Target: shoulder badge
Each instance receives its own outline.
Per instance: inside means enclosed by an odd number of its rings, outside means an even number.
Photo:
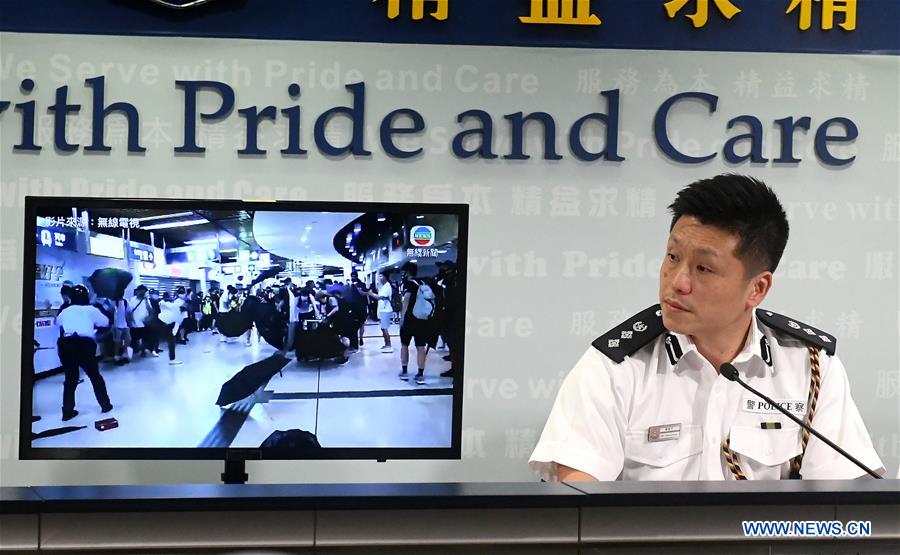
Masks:
[[[617,363],[621,363],[626,357],[636,352],[656,338],[665,331],[661,315],[660,305],[656,304],[633,316],[624,322],[593,341],[592,346],[600,351]]]
[[[756,313],[758,320],[768,327],[782,332],[803,342],[823,350],[829,355],[834,355],[836,346],[836,338],[818,329],[791,318],[763,309],[757,309]]]

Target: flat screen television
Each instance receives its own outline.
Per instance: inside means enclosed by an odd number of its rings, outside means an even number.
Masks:
[[[24,459],[177,459],[254,459],[451,459],[460,457],[468,206],[455,204],[387,204],[348,202],[268,202],[30,197],[26,199],[23,309],[34,306],[34,324],[23,326],[22,360],[21,431],[20,456]],[[409,343],[406,374],[402,373],[403,343]]]

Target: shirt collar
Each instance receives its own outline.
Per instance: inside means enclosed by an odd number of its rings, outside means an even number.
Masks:
[[[768,340],[762,330],[761,325],[757,319],[755,311],[752,310],[750,331],[741,350],[732,361],[733,364],[743,364],[755,358],[759,359],[767,366],[771,367],[771,355]],[[690,336],[670,331],[666,331],[666,338],[671,337],[671,342],[675,344],[675,349],[667,345],[667,349],[671,361],[673,357],[678,359],[672,364],[675,365],[686,356],[701,356]],[[680,350],[681,356],[674,357]]]
[[[762,359],[761,350],[761,343],[763,336],[756,317],[755,311],[751,311],[751,326],[744,345],[742,349],[731,362],[738,364],[746,362],[755,357]]]

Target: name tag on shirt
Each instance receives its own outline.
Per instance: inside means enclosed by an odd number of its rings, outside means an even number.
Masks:
[[[742,411],[759,414],[782,414],[775,407],[766,402],[761,399],[746,399],[742,401]],[[780,406],[796,416],[801,417],[805,416],[807,405],[806,401],[798,400],[783,400],[773,399]]]
[[[676,440],[680,437],[681,429],[681,424],[679,423],[665,425],[653,426],[648,429],[648,442],[658,442],[670,440]]]

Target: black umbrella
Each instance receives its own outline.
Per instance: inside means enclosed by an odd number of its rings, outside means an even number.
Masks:
[[[228,312],[220,313],[217,319],[217,329],[224,337],[239,337],[251,328],[252,320],[248,315],[238,311],[232,311]]]
[[[367,304],[367,300],[356,286],[350,285],[346,285],[342,292],[344,301],[350,305],[354,311],[362,311],[364,314]]]
[[[123,298],[125,290],[134,277],[129,272],[116,268],[103,268],[94,271],[88,280],[96,296],[118,300]]]
[[[273,303],[259,303],[253,311],[254,315],[254,320],[260,335],[268,343],[277,349],[283,349],[287,331],[287,319],[284,314],[277,310]]]
[[[31,437],[32,441],[39,439],[60,435],[87,428],[87,426],[68,426],[50,429],[39,432],[32,432]]]
[[[258,283],[270,278],[276,276],[283,271],[283,268],[279,266],[273,266],[261,272],[247,287],[249,289]]]
[[[300,450],[320,450],[321,446],[313,433],[303,430],[297,429],[285,430],[278,430],[274,432],[260,445],[260,449],[270,448]]]
[[[260,307],[263,303],[257,296],[248,296],[243,302],[240,309],[240,312],[252,320],[256,320],[259,314]]]
[[[216,404],[220,406],[226,406],[248,397],[264,385],[290,361],[285,357],[276,354],[245,367],[222,385]]]

